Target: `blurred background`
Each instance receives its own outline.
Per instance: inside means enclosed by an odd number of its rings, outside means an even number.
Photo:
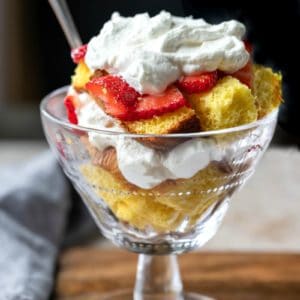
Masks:
[[[0,0],[0,139],[39,139],[43,138],[38,109],[41,98],[54,89],[69,83],[74,66],[70,58],[68,45],[60,28],[46,0]],[[235,18],[245,23],[248,30],[248,38],[254,45],[256,61],[273,67],[283,73],[284,83],[284,96],[285,102],[281,109],[279,126],[285,130],[278,129],[276,137],[278,141],[289,143],[299,143],[300,129],[300,121],[298,116],[300,111],[299,74],[299,60],[300,47],[297,41],[300,27],[300,0],[280,2],[274,1],[269,10],[261,9],[259,1],[253,0],[246,4],[241,1],[217,1],[183,0],[121,1],[73,0],[68,2],[84,43],[99,31],[105,21],[109,19],[113,11],[117,10],[125,16],[147,11],[152,15],[163,9],[167,10],[176,15],[202,17],[212,23]]]

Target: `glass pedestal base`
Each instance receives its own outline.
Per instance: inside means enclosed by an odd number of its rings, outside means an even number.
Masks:
[[[151,295],[147,296],[148,295],[138,296],[134,297],[133,291],[131,290],[121,290],[123,291],[114,292],[101,296],[101,299],[106,300],[213,300],[215,299],[209,297],[194,293],[183,293],[183,295],[179,296],[170,295],[164,294]]]
[[[174,255],[150,255],[140,254],[139,256],[135,286],[134,290],[124,290],[113,292],[108,294],[102,295],[101,299],[108,300],[213,300],[212,298],[194,293],[184,293],[177,261],[177,257]]]

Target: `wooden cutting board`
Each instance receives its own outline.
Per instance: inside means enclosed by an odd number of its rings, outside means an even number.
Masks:
[[[189,291],[198,292],[214,297],[220,300],[258,300],[262,299],[273,300],[300,300],[300,254],[243,253],[199,253],[182,254],[179,258],[185,289]],[[54,296],[54,300],[101,300],[101,293],[122,289],[133,288],[136,268],[137,256],[128,252],[116,250],[100,250],[93,248],[75,248],[62,253],[59,263],[58,273]]]

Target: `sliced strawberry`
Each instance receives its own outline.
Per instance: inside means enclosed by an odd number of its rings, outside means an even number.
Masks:
[[[86,87],[89,92],[103,103],[105,111],[112,116],[124,121],[132,121],[151,118],[165,113],[173,111],[187,104],[187,103],[181,92],[174,86],[170,86],[164,93],[157,95],[147,95],[141,96],[121,78],[113,75],[107,75],[90,80],[87,84]]]
[[[74,124],[78,124],[78,119],[76,113],[76,109],[74,103],[74,97],[69,95],[64,100],[64,104],[66,108],[68,119],[70,123]]]
[[[105,110],[106,113],[121,120],[125,120],[129,118],[130,114],[130,112],[126,106],[121,103],[117,102],[115,99],[111,98],[109,100],[104,102]]]
[[[187,105],[187,101],[179,90],[174,86],[170,86],[162,94],[154,95],[148,95],[141,97],[134,112],[132,116],[132,120],[147,119],[167,113],[175,110],[186,105]]]
[[[83,45],[77,48],[71,50],[71,55],[73,62],[77,64],[78,63],[85,57],[87,50],[87,44],[86,44],[84,45]]]
[[[120,77],[112,75],[106,75],[98,78],[94,78],[86,85],[87,89],[91,91],[94,95],[101,98],[104,102],[108,102],[112,98],[117,102],[122,104],[127,107],[131,107],[136,105],[137,99],[140,95],[137,91],[131,87]]]
[[[247,64],[244,67],[237,71],[231,74],[230,75],[236,78],[241,82],[246,85],[250,88],[252,87],[253,79],[253,65],[252,60],[249,60]]]
[[[197,75],[185,76],[180,79],[177,83],[177,85],[179,89],[189,94],[202,92],[207,91],[214,87],[216,83],[218,78],[217,74],[217,70],[212,72],[208,72]]]
[[[94,78],[87,83],[86,86],[87,90],[95,97],[99,99],[103,102],[104,106],[106,112],[111,115],[120,119],[124,119],[128,115],[131,108],[135,107],[139,94],[131,87],[120,77],[111,75]]]

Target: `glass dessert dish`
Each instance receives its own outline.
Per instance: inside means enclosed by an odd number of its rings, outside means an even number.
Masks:
[[[72,124],[67,119],[64,102],[68,87],[56,90],[41,102],[41,114],[44,129],[48,142],[64,170],[78,191],[104,236],[118,246],[139,254],[136,283],[134,291],[117,293],[101,297],[101,299],[166,299],[170,300],[197,299],[208,299],[207,297],[183,292],[179,271],[175,255],[187,252],[202,246],[215,234],[227,210],[232,194],[245,183],[254,171],[257,163],[268,146],[273,134],[277,117],[277,110],[255,122],[231,128],[202,132],[155,135],[147,134],[136,134],[94,129]],[[116,147],[107,147],[103,150],[95,148],[89,141],[90,137],[104,144],[115,143]],[[145,144],[152,145],[151,152],[145,152],[145,159],[141,162],[137,151]],[[166,171],[175,169],[179,178],[174,178]],[[141,172],[141,168],[149,168],[149,172]]]

